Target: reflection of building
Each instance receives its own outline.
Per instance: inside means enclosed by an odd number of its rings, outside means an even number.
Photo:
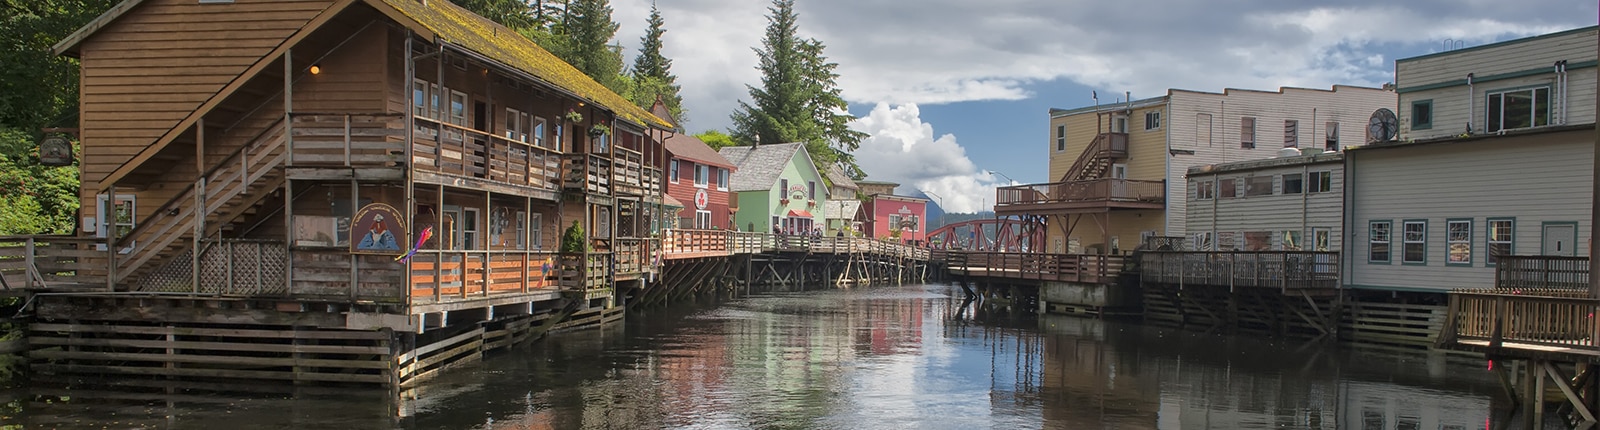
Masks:
[[[738,168],[732,177],[731,191],[736,193],[737,207],[735,222],[742,229],[769,232],[776,230],[791,234],[809,234],[823,226],[823,205],[830,197],[821,174],[816,168],[802,142],[764,145],[725,147],[718,151]]]
[[[868,231],[873,238],[894,238],[898,230],[898,238],[902,241],[922,242],[926,239],[927,227],[926,213],[927,199],[886,194],[873,195],[866,211],[872,215]]]
[[[1277,91],[1229,90],[1213,93],[1172,89],[1160,97],[1064,110],[1052,109],[1047,145],[1052,183],[999,188],[996,214],[1038,217],[1049,225],[1046,247],[1052,252],[1091,253],[1133,250],[1143,237],[1188,235],[1185,217],[1187,199],[1181,198],[1186,189],[1185,175],[1190,167],[1271,157],[1284,147],[1340,149],[1362,143],[1363,127],[1373,110],[1394,105],[1395,93],[1373,88],[1336,86],[1329,90],[1286,88]]]
[[[679,133],[667,137],[663,143],[669,157],[665,187],[666,193],[686,206],[678,217],[677,227],[707,229],[714,227],[724,229],[733,229],[730,201],[730,186],[733,164],[720,154],[692,135]]]

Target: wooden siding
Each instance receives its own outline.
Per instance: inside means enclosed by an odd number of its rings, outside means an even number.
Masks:
[[[675,218],[687,219],[692,227],[696,216],[695,195],[700,188],[694,185],[694,167],[697,163],[691,159],[672,157],[679,165],[680,179],[677,183],[670,180],[670,164],[663,169],[666,194],[670,195],[686,206]],[[717,170],[726,168],[702,164],[708,168],[708,182],[706,188],[708,200],[705,210],[711,212],[711,224],[717,228],[727,229],[731,227],[742,231],[750,229],[748,225],[737,226],[731,224],[733,216],[729,212],[731,192],[725,187],[718,187],[716,182],[718,179]],[[812,211],[814,215],[822,216],[821,209]],[[730,180],[732,172],[730,168]]]
[[[89,185],[98,181],[173,128],[180,121],[334,2],[327,0],[239,0],[230,4],[200,4],[192,0],[148,0],[95,34],[80,47],[82,76],[80,118],[83,142],[82,181]]]
[[[1193,155],[1173,155],[1168,176],[1168,196],[1184,196],[1187,189],[1186,173],[1190,167],[1274,157],[1284,146],[1285,120],[1296,120],[1298,124],[1298,140],[1300,148],[1323,148],[1327,122],[1339,122],[1339,142],[1342,149],[1365,143],[1365,126],[1372,112],[1380,108],[1393,108],[1397,99],[1395,93],[1374,88],[1335,86],[1332,91],[1312,89],[1284,88],[1280,91],[1227,90],[1222,94],[1176,90],[1170,91],[1171,113],[1168,123],[1172,128],[1170,144],[1173,150],[1194,151]],[[1184,198],[1169,198],[1167,213],[1169,231],[1163,235],[1187,235],[1186,209],[1188,201]],[[1241,121],[1243,117],[1255,117],[1255,149],[1241,149]],[[1197,142],[1197,117],[1201,113],[1211,115],[1211,142]]]
[[[1576,130],[1563,132],[1499,137],[1481,137],[1469,142],[1429,144],[1389,149],[1358,150],[1347,154],[1347,165],[1352,173],[1348,191],[1352,197],[1347,208],[1348,240],[1345,245],[1347,285],[1362,287],[1443,291],[1454,288],[1492,288],[1494,269],[1486,264],[1486,218],[1514,218],[1514,253],[1520,255],[1540,253],[1543,223],[1551,222],[1576,223],[1578,238],[1589,237],[1589,226],[1593,139],[1593,130]],[[1445,239],[1446,221],[1452,219],[1472,219],[1471,266],[1445,266],[1446,248]],[[1401,222],[1405,220],[1427,220],[1426,265],[1416,266],[1402,264]],[[1394,221],[1390,263],[1369,263],[1368,222],[1374,220]],[[1579,255],[1587,255],[1586,247],[1579,245]]]
[[[1591,29],[1549,37],[1535,38],[1500,45],[1396,61],[1396,81],[1401,93],[1397,113],[1401,122],[1401,139],[1425,139],[1461,135],[1470,123],[1479,134],[1485,130],[1487,114],[1487,92],[1547,85],[1551,89],[1552,125],[1594,123],[1596,86],[1597,29]],[[1553,63],[1563,60],[1569,61],[1565,113],[1561,112]],[[1412,103],[1431,100],[1432,120],[1430,125],[1419,129],[1412,121]],[[1464,78],[1470,73],[1475,76],[1470,92]]]
[[[1214,244],[1218,232],[1234,232],[1236,245],[1244,249],[1243,232],[1271,232],[1272,250],[1283,250],[1284,231],[1302,231],[1301,250],[1313,251],[1314,241],[1313,229],[1330,229],[1329,251],[1339,251],[1341,243],[1344,175],[1343,164],[1338,160],[1326,160],[1318,163],[1302,163],[1244,171],[1228,171],[1189,175],[1188,181],[1186,227],[1190,246],[1195,246],[1194,234],[1211,231]],[[1241,191],[1238,198],[1221,198],[1221,192],[1213,192],[1214,199],[1196,200],[1196,181],[1211,181],[1213,191],[1221,180],[1231,178],[1240,181],[1253,176],[1273,176],[1273,191],[1272,195],[1246,196]],[[1312,172],[1326,172],[1330,173],[1331,191],[1310,193]],[[1299,174],[1302,178],[1302,192],[1298,194],[1283,194],[1285,174]]]

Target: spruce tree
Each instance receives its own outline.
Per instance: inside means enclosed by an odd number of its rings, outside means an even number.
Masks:
[[[682,100],[680,93],[681,87],[676,84],[676,76],[671,73],[671,61],[660,52],[663,45],[662,38],[665,32],[664,23],[658,8],[652,5],[647,32],[640,40],[641,44],[639,55],[635,59],[632,72],[633,84],[633,93],[629,95],[631,100],[640,107],[648,109],[659,96],[673,117],[668,119],[681,125],[684,112],[681,106]]]
[[[619,94],[627,94],[627,81],[620,76],[622,65],[620,53],[613,50],[609,44],[619,26],[612,19],[612,10],[608,0],[573,0],[568,4],[565,31],[567,42],[565,47],[556,54],[582,72]]]
[[[793,9],[793,0],[774,0],[768,16],[769,23],[761,47],[756,49],[760,61],[757,67],[763,74],[761,87],[749,86],[751,103],[741,101],[739,109],[731,116],[734,123],[731,133],[736,140],[745,145],[797,142],[805,143],[819,169],[839,161],[854,164],[850,152],[857,148],[866,134],[850,129],[847,124],[855,118],[846,111],[847,106],[836,84],[836,63],[829,62],[823,54],[825,46],[820,40],[800,38],[797,34],[797,15]]]

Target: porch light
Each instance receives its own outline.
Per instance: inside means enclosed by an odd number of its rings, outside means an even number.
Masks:
[[[321,70],[320,65],[316,64],[313,64],[309,69],[309,73],[313,75],[317,75],[320,74]]]

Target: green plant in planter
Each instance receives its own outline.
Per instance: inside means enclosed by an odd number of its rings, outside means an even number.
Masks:
[[[570,109],[565,115],[565,119],[570,122],[577,123],[583,121],[583,115],[579,112],[574,109]]]
[[[589,135],[596,137],[602,136],[610,133],[611,129],[606,124],[600,123],[595,123],[589,131]]]
[[[560,253],[573,254],[580,254],[588,251],[588,242],[585,236],[584,229],[580,226],[578,221],[575,220],[570,227],[565,230],[562,237],[560,248]]]

